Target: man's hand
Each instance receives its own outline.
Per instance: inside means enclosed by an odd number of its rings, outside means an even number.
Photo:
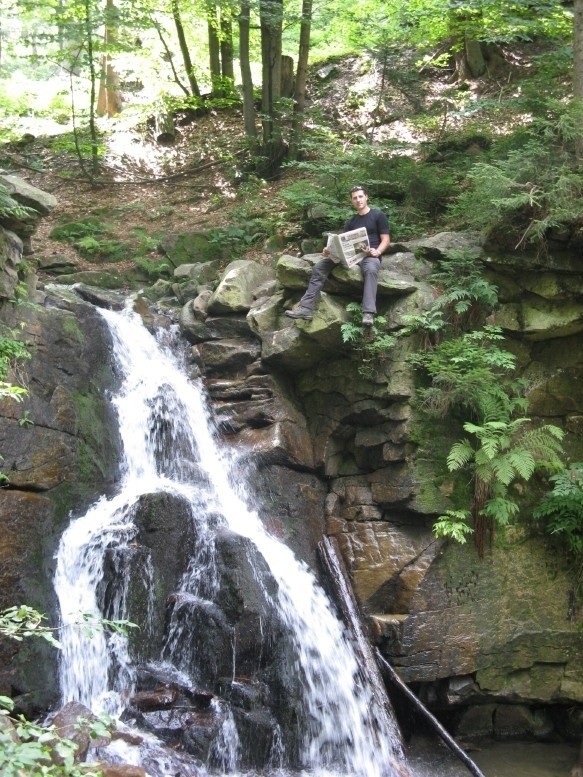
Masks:
[[[382,253],[378,248],[370,248],[369,251],[369,255],[372,257],[381,258],[379,257],[383,254]]]

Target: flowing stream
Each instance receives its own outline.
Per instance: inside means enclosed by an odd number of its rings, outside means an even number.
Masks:
[[[117,411],[123,449],[122,474],[117,495],[100,498],[83,516],[73,520],[60,541],[54,585],[60,604],[62,624],[60,678],[63,702],[78,700],[95,711],[120,715],[136,682],[126,635],[100,632],[99,590],[103,582],[104,555],[109,549],[130,546],[138,531],[131,518],[137,502],[144,494],[161,493],[179,496],[190,507],[191,519],[197,523],[197,553],[182,579],[181,594],[212,602],[217,572],[213,560],[213,534],[218,524],[252,541],[277,584],[271,596],[296,657],[293,670],[301,685],[303,713],[299,721],[300,773],[361,777],[394,777],[406,773],[400,738],[392,717],[366,685],[344,629],[310,570],[284,545],[266,531],[257,512],[249,508],[249,499],[231,455],[218,446],[201,387],[188,379],[174,347],[166,346],[149,333],[135,313],[101,311],[109,326],[114,344],[114,359],[122,387],[112,400]],[[212,767],[181,774],[240,773],[238,735],[233,719],[227,713],[220,737],[213,743],[214,761]],[[172,664],[182,673],[188,663],[182,660],[188,648],[178,622],[170,622],[160,661]],[[288,774],[284,732],[274,740],[263,774]],[[125,583],[122,578],[116,591],[115,618],[128,618]],[[176,772],[149,759],[147,773],[162,776]],[[140,571],[146,589],[152,574],[147,562]],[[90,628],[79,628],[80,617]]]

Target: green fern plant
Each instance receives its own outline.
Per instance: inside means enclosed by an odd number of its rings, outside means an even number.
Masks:
[[[583,462],[576,462],[550,477],[553,487],[551,491],[543,497],[542,502],[533,510],[533,516],[537,519],[545,522],[545,531],[562,539],[571,554],[583,558]]]
[[[435,307],[443,311],[445,317],[455,330],[474,327],[480,323],[484,316],[498,304],[498,289],[483,276],[480,249],[449,249],[439,263],[438,268],[432,275],[432,282],[443,290],[436,302]]]
[[[386,332],[385,328],[388,323],[386,318],[381,315],[376,316],[372,326],[364,328],[361,323],[363,314],[361,304],[352,302],[348,304],[346,309],[350,316],[350,320],[341,324],[341,333],[343,342],[351,345],[361,356],[361,360],[358,370],[362,377],[371,377],[375,372],[380,360],[386,357],[397,341],[400,336]]]
[[[484,328],[442,341],[430,349],[413,354],[408,361],[415,367],[423,370],[431,381],[431,386],[418,389],[417,396],[421,409],[441,418],[457,409],[461,409],[477,420],[498,415],[506,419],[519,412],[525,413],[527,404],[523,396],[525,381],[513,377],[516,366],[515,356],[498,345],[505,339],[499,327],[486,326]]]
[[[469,524],[470,516],[470,512],[466,510],[448,510],[438,517],[433,526],[433,531],[436,537],[446,538],[450,538],[461,544],[465,544],[467,540],[467,536],[473,532],[473,527]]]
[[[488,420],[479,425],[467,421],[462,428],[472,437],[457,442],[453,445],[447,458],[448,469],[452,472],[464,470],[470,472],[473,485],[473,497],[472,510],[476,540],[479,554],[483,556],[486,537],[491,536],[494,526],[504,527],[515,517],[519,510],[518,505],[509,492],[510,486],[517,481],[527,482],[538,468],[555,471],[561,468],[563,431],[552,424],[533,428],[529,418],[518,418],[511,420]]]

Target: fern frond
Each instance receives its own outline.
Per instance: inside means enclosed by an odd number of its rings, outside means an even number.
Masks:
[[[536,467],[536,462],[532,453],[529,450],[519,449],[508,452],[507,459],[519,477],[526,481],[530,479],[534,472]]]
[[[469,440],[465,439],[457,442],[451,448],[447,458],[447,466],[450,471],[455,471],[461,469],[471,461],[474,455],[474,450]]]
[[[492,461],[492,468],[494,475],[499,482],[505,486],[509,485],[515,477],[517,471],[513,464],[510,456],[504,456]]]

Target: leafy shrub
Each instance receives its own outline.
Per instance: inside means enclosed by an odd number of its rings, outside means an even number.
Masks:
[[[107,231],[107,227],[94,217],[89,217],[76,221],[71,221],[63,223],[53,229],[50,234],[50,237],[57,240],[63,240],[74,244],[77,241],[86,237],[94,237],[104,235]]]
[[[158,278],[165,278],[172,277],[173,273],[173,268],[168,261],[164,261],[159,259],[154,259],[144,256],[136,256],[134,260],[138,268],[145,272],[151,282],[152,281]]]
[[[265,237],[266,233],[260,224],[255,220],[237,221],[226,227],[222,227],[212,230],[209,237],[209,244],[217,249],[219,253],[227,253],[233,257],[241,256],[253,245]]]
[[[566,545],[570,553],[579,556],[583,556],[583,462],[576,462],[549,478],[553,485],[552,490],[544,496],[541,502],[533,511],[534,517],[545,522],[545,528],[547,532],[560,538]]]
[[[470,472],[473,486],[472,513],[474,520],[475,538],[479,556],[483,555],[486,538],[493,533],[494,526],[505,527],[519,513],[519,507],[509,488],[517,481],[528,482],[537,468],[556,470],[562,466],[561,462],[563,431],[555,426],[549,424],[533,429],[528,418],[518,418],[511,420],[486,420],[480,424],[466,422],[463,428],[471,437],[454,443],[447,458],[448,469],[452,472],[463,471]],[[466,520],[459,512],[451,512],[438,518],[434,531],[438,536],[448,536],[465,543]]]
[[[578,134],[583,114],[581,107],[575,103],[569,107],[558,109],[554,103],[547,106],[548,118],[535,120],[529,128],[529,140],[519,149],[509,151],[506,157],[489,163],[476,163],[468,173],[469,187],[464,190],[452,206],[450,212],[456,223],[488,234],[501,233],[500,241],[512,240],[516,248],[529,244],[542,245],[551,229],[563,225],[579,221],[583,204],[583,176],[576,166]]]
[[[7,329],[5,335],[0,334],[0,380],[6,380],[10,366],[16,361],[29,359],[31,356],[29,349],[26,345],[14,337],[14,333]]]
[[[375,316],[373,325],[369,327],[363,327],[361,322],[363,313],[361,304],[352,302],[348,304],[346,309],[350,316],[350,320],[341,325],[341,331],[343,342],[351,345],[361,356],[361,360],[358,370],[363,377],[371,377],[376,372],[380,360],[386,357],[397,341],[398,337],[385,331],[387,321],[384,316]]]
[[[461,409],[476,419],[499,417],[510,418],[514,412],[526,410],[526,401],[523,397],[524,381],[514,378],[516,362],[515,356],[498,346],[504,339],[500,327],[486,326],[482,329],[469,332],[449,340],[445,340],[426,351],[413,354],[409,359],[413,366],[424,369],[431,380],[431,386],[417,390],[422,409],[443,418],[447,413]]]

